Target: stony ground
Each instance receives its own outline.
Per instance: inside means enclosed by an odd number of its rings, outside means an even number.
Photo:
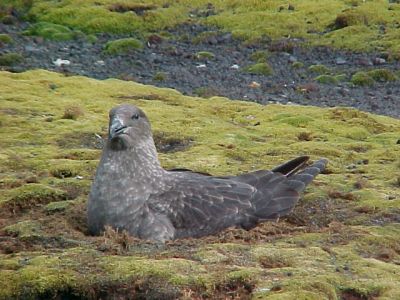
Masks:
[[[187,24],[168,32],[169,38],[150,38],[143,49],[120,55],[105,55],[104,51],[105,42],[122,37],[100,34],[96,42],[90,43],[84,38],[61,42],[45,40],[40,37],[23,36],[21,33],[29,24],[19,22],[10,25],[0,24],[0,31],[8,34],[14,39],[13,43],[3,45],[0,49],[0,53],[15,52],[22,54],[26,60],[16,66],[3,68],[16,72],[39,68],[70,74],[78,74],[99,79],[116,78],[176,89],[186,94],[207,97],[216,95],[257,102],[262,104],[291,102],[299,104],[331,107],[338,106],[350,106],[366,111],[400,118],[400,85],[398,81],[390,82],[376,82],[371,86],[355,86],[350,81],[352,75],[358,71],[382,68],[396,72],[400,69],[399,61],[390,61],[383,54],[345,52],[324,47],[308,48],[300,46],[300,41],[295,39],[275,42],[266,41],[252,45],[245,45],[233,39],[231,34],[217,32],[201,25]],[[245,67],[255,63],[254,55],[263,51],[266,60],[272,68],[273,74],[268,76],[251,74],[244,71]],[[314,65],[325,65],[327,73],[335,76],[343,74],[341,81],[333,84],[318,83],[315,78],[322,73],[309,71],[309,67]],[[214,58],[204,58],[197,56],[202,50],[213,54]],[[54,64],[57,59],[68,60],[71,64],[60,66]],[[301,63],[300,67],[293,67],[297,62]]]

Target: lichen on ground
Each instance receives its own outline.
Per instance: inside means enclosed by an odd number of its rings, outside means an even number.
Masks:
[[[217,97],[208,99],[187,97],[171,89],[164,89],[111,79],[102,81],[36,70],[17,74],[0,72],[0,279],[0,299],[21,298],[81,297],[86,298],[112,297],[205,298],[306,299],[396,299],[400,297],[400,232],[400,150],[399,145],[400,121],[347,108],[324,109],[312,107],[273,105],[264,106]],[[215,236],[198,239],[178,240],[161,247],[109,229],[100,237],[88,236],[86,232],[85,209],[91,182],[101,152],[102,140],[106,137],[108,109],[124,101],[140,106],[148,115],[159,144],[161,164],[167,168],[188,168],[217,175],[234,174],[275,166],[298,155],[310,155],[313,160],[323,157],[330,159],[328,169],[311,184],[291,215],[281,221],[264,223],[251,230],[228,229]],[[75,118],[64,118],[66,108],[79,107],[84,113]]]
[[[200,0],[192,1],[187,0],[168,2],[161,0],[144,1],[137,3],[126,1],[115,2],[114,0],[92,1],[68,0],[53,1],[6,1],[0,7],[0,18],[4,17],[5,12],[12,10],[30,20],[47,23],[45,36],[55,34],[57,40],[66,38],[65,29],[69,28],[90,34],[104,32],[122,34],[135,34],[138,38],[152,32],[157,32],[197,19],[206,24],[216,26],[249,43],[261,41],[267,37],[276,40],[289,37],[304,39],[306,44],[315,45],[322,45],[361,51],[386,51],[390,57],[399,58],[400,45],[398,42],[400,29],[398,23],[400,16],[400,4],[395,1],[378,0],[374,1],[357,1],[325,0],[316,5],[314,0],[274,1],[233,1],[229,0],[217,1]],[[57,24],[65,27],[53,27],[48,24]]]

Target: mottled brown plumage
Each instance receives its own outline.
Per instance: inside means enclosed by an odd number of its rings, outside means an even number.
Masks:
[[[120,230],[127,230],[130,234],[139,238],[163,242],[167,240],[189,237],[199,237],[216,233],[230,226],[238,226],[248,229],[260,222],[277,218],[290,212],[299,198],[299,194],[313,178],[323,170],[327,161],[322,159],[307,167],[303,168],[309,157],[302,156],[277,167],[271,171],[263,170],[237,176],[216,177],[183,169],[168,171],[162,168],[158,160],[149,121],[143,111],[134,106],[125,104],[113,108],[110,112],[109,136],[102,155],[91,190],[88,205],[88,221],[89,229],[92,234],[98,234],[108,225]]]

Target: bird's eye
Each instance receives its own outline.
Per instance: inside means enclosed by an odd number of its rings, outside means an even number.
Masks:
[[[131,118],[134,120],[140,119],[139,118],[139,114],[133,114]]]

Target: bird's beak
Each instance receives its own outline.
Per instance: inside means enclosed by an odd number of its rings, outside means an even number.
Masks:
[[[123,124],[123,123],[120,119],[116,118],[112,120],[110,125],[109,134],[110,138],[113,138],[121,134],[125,133],[127,126]]]

